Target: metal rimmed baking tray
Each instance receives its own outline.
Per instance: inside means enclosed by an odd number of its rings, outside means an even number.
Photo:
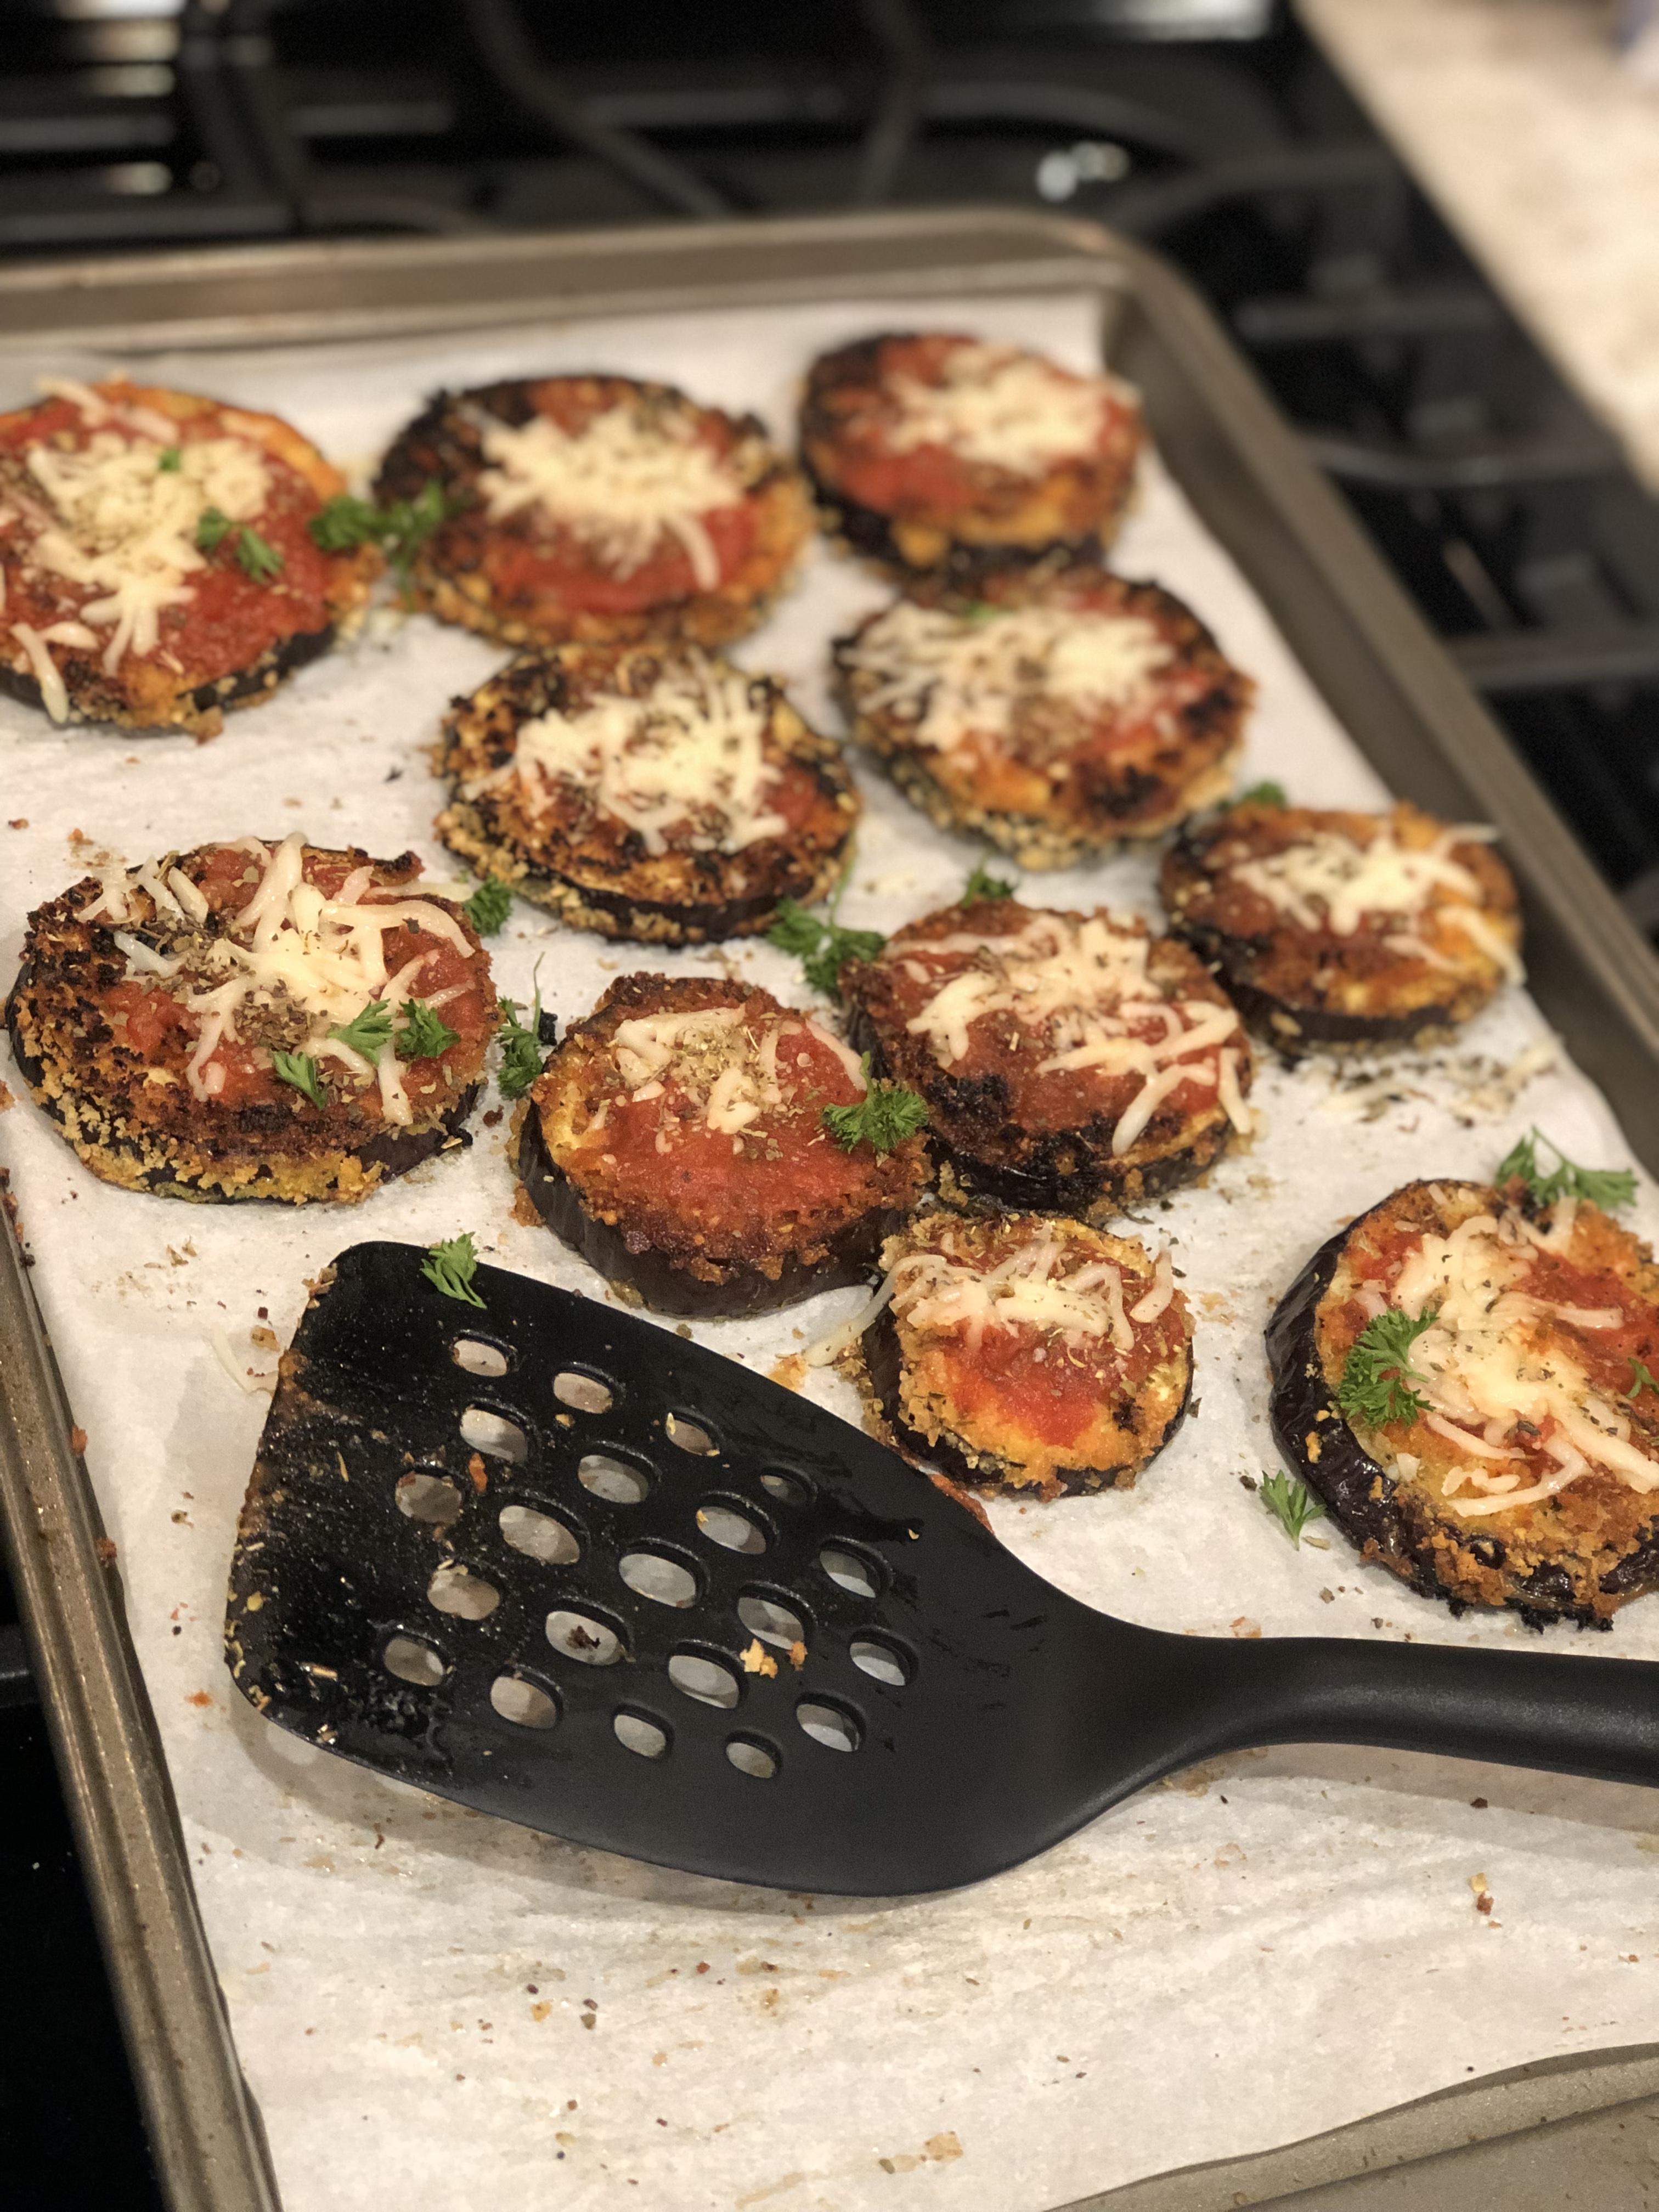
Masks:
[[[1098,294],[1110,359],[1143,387],[1160,450],[1203,520],[1249,575],[1329,704],[1391,786],[1439,811],[1495,819],[1516,860],[1527,900],[1534,995],[1614,1105],[1642,1158],[1659,1167],[1653,1076],[1659,1061],[1659,967],[1200,306],[1156,258],[1084,225],[994,211],[484,240],[240,251],[0,271],[0,346],[94,345],[127,352],[397,336],[593,315],[849,297],[895,299],[1087,290]],[[96,1515],[25,1287],[14,1269],[5,1279],[0,1346],[9,1407],[1,1459],[7,1539],[161,2165],[175,2204],[240,2208],[276,2201],[220,2010],[138,1673],[120,1629],[118,1592],[99,1561]],[[1595,2104],[1626,2103],[1659,2081],[1647,2055],[1623,2053],[1565,2089],[1561,2069],[1483,2088],[1483,2106],[1444,2099],[1324,2137],[1303,2162],[1236,2161],[1117,2192],[1120,2203],[1199,2207],[1305,2185]]]

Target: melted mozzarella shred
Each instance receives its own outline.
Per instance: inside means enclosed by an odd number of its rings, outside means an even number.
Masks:
[[[1126,1313],[1123,1271],[1114,1262],[1082,1256],[1076,1243],[1047,1228],[988,1267],[957,1248],[954,1231],[945,1230],[937,1248],[908,1254],[897,1261],[888,1278],[894,1311],[918,1329],[963,1334],[969,1349],[977,1352],[988,1329],[1030,1329],[1054,1335],[1071,1352],[1108,1342],[1120,1357],[1133,1350],[1135,1325],[1146,1326],[1158,1319],[1175,1297],[1169,1255],[1160,1255],[1152,1288]]]
[[[676,410],[623,403],[598,414],[574,432],[538,413],[520,428],[490,419],[483,428],[481,444],[489,465],[478,477],[490,521],[503,521],[532,508],[587,543],[618,577],[633,575],[669,538],[687,553],[698,588],[711,592],[720,584],[719,562],[703,520],[710,512],[740,505],[744,490],[729,467],[699,434],[694,419]]]
[[[285,1002],[307,1016],[310,1031],[297,1048],[316,1057],[337,1058],[355,1073],[378,1078],[385,1117],[403,1126],[414,1118],[395,1048],[395,1033],[407,1024],[395,1014],[393,1035],[372,1061],[329,1037],[331,1029],[347,1026],[373,1002],[392,1006],[410,991],[430,950],[387,972],[384,933],[411,923],[465,954],[471,949],[453,916],[424,899],[392,896],[368,900],[369,871],[358,870],[332,901],[304,878],[305,838],[296,832],[273,850],[252,839],[236,842],[260,857],[260,880],[228,933],[210,940],[203,958],[209,971],[220,973],[182,1000],[202,1023],[186,1076],[193,1097],[204,1101],[223,1091],[226,1070],[214,1058],[222,1043],[236,1041],[238,1011]],[[99,901],[82,911],[82,920],[100,914],[113,922],[131,920],[132,890],[144,890],[162,916],[180,923],[200,923],[209,907],[198,888],[176,867],[163,877],[153,859],[134,871],[110,871]],[[175,975],[181,965],[124,929],[114,939],[127,957],[130,973]]]
[[[1414,1317],[1431,1312],[1431,1323],[1410,1347],[1411,1385],[1429,1407],[1425,1425],[1486,1466],[1465,1464],[1454,1469],[1444,1486],[1460,1516],[1471,1519],[1551,1497],[1595,1468],[1642,1494],[1659,1489],[1659,1462],[1632,1440],[1633,1425],[1626,1409],[1594,1386],[1570,1350],[1539,1326],[1552,1320],[1591,1331],[1620,1328],[1626,1317],[1619,1307],[1585,1309],[1540,1299],[1523,1289],[1540,1249],[1559,1249],[1560,1223],[1546,1234],[1507,1208],[1501,1216],[1474,1214],[1443,1237],[1428,1233],[1407,1256],[1388,1295],[1388,1304]],[[1555,1462],[1551,1471],[1526,1487],[1520,1474],[1493,1472],[1492,1464],[1522,1456],[1516,1424],[1527,1424],[1527,1442]],[[1472,1487],[1476,1498],[1455,1494]]]
[[[906,1024],[908,1033],[926,1036],[936,1059],[947,1068],[968,1056],[972,1025],[988,1016],[1007,1018],[1042,1043],[1036,1074],[1098,1069],[1109,1077],[1138,1076],[1139,1087],[1120,1116],[1112,1138],[1115,1156],[1127,1154],[1161,1103],[1187,1082],[1220,1090],[1223,1108],[1239,1127],[1250,1125],[1238,1080],[1245,1051],[1235,1011],[1208,1000],[1170,1000],[1147,973],[1150,938],[1097,915],[1078,921],[1059,914],[1036,914],[1009,936],[964,932],[900,945],[890,957],[903,963],[917,954],[976,953],[976,963],[947,977]]]
[[[204,512],[215,507],[232,522],[250,522],[264,510],[271,486],[264,452],[249,436],[224,435],[180,441],[177,425],[154,413],[64,380],[47,380],[45,387],[78,407],[89,434],[84,445],[63,448],[42,442],[27,448],[27,465],[38,500],[27,565],[95,595],[79,606],[79,625],[56,624],[39,635],[75,645],[104,644],[103,670],[112,676],[129,651],[143,659],[157,650],[161,612],[191,602],[196,593],[187,580],[207,565],[195,539]],[[64,720],[40,665],[45,650],[13,625],[55,719]],[[162,453],[169,447],[178,451],[178,466],[162,469]],[[108,632],[101,641],[86,625]]]
[[[665,669],[647,691],[637,696],[605,691],[570,715],[554,708],[520,726],[514,760],[494,781],[514,778],[532,815],[545,814],[553,805],[552,786],[568,786],[639,836],[651,855],[668,851],[670,833],[690,825],[691,834],[675,840],[692,850],[734,854],[787,830],[787,821],[766,804],[783,769],[765,749],[771,710],[765,696],[744,672],[696,653]]]
[[[611,1040],[610,1054],[631,1103],[650,1103],[673,1091],[694,1109],[684,1121],[678,1111],[668,1116],[657,1149],[668,1150],[665,1139],[672,1127],[702,1126],[735,1137],[769,1111],[787,1110],[796,1097],[799,1054],[782,1050],[791,1039],[811,1039],[835,1054],[860,1093],[866,1088],[859,1061],[844,1043],[808,1016],[791,1014],[753,1023],[739,1007],[720,1007],[633,1017],[619,1024]],[[589,1132],[604,1125],[598,1116]]]
[[[1035,706],[1052,705],[1082,718],[1149,707],[1154,696],[1151,680],[1173,657],[1155,624],[1141,617],[1042,605],[995,609],[977,619],[900,599],[867,626],[847,655],[848,665],[866,678],[858,702],[866,714],[891,713],[907,723],[915,742],[935,752],[954,752],[973,738],[1006,743]]]
[[[955,348],[943,360],[938,381],[927,381],[900,370],[886,376],[885,388],[897,405],[896,418],[885,427],[886,443],[899,453],[925,446],[942,447],[963,459],[1024,477],[1037,477],[1056,464],[1091,455],[1096,449],[1111,397],[1121,390],[1105,378],[1074,378],[1038,356],[1012,347],[971,343]]]
[[[1394,823],[1383,821],[1364,844],[1335,830],[1322,830],[1278,853],[1233,861],[1225,871],[1304,930],[1352,938],[1367,917],[1395,916],[1408,921],[1424,916],[1432,904],[1437,921],[1461,931],[1476,950],[1494,962],[1510,981],[1520,981],[1523,971],[1514,947],[1481,907],[1481,887],[1472,872],[1450,856],[1457,844],[1488,839],[1481,827],[1448,827],[1426,848],[1403,843]],[[1424,942],[1418,932],[1406,930],[1387,940],[1395,949],[1439,967],[1451,965]]]

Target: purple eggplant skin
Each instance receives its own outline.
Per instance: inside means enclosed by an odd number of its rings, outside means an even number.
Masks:
[[[1272,1379],[1270,1409],[1273,1437],[1286,1466],[1325,1504],[1331,1518],[1367,1559],[1386,1567],[1419,1595],[1447,1602],[1455,1618],[1467,1609],[1467,1601],[1444,1588],[1436,1573],[1435,1520],[1364,1449],[1337,1403],[1320,1363],[1316,1338],[1316,1312],[1358,1221],[1338,1231],[1316,1250],[1281,1300],[1266,1329],[1266,1347]],[[1565,1620],[1605,1631],[1613,1624],[1576,1601],[1565,1569],[1546,1565],[1514,1582],[1505,1604],[1535,1630]],[[1601,1582],[1607,1595],[1631,1595],[1659,1578],[1659,1537],[1628,1554]],[[1494,1534],[1472,1540],[1461,1528],[1458,1540],[1492,1568],[1502,1570],[1507,1556],[1502,1539]],[[1310,1436],[1318,1443],[1316,1460],[1307,1448]]]

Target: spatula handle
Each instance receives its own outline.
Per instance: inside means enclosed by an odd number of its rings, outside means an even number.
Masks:
[[[1425,1644],[1307,1638],[1238,1643],[1217,1666],[1225,1677],[1224,1711],[1213,1716],[1232,1745],[1325,1741],[1422,1751],[1617,1781],[1659,1785],[1659,1664],[1639,1661]]]

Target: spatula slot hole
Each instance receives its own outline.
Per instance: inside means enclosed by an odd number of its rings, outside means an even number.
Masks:
[[[529,1439],[520,1425],[483,1406],[471,1406],[462,1413],[459,1427],[462,1438],[477,1450],[515,1464],[523,1463],[529,1457]]]
[[[602,1414],[610,1411],[615,1403],[616,1394],[611,1386],[598,1376],[574,1370],[566,1370],[556,1376],[553,1385],[554,1395],[558,1401],[574,1411],[590,1414]]]
[[[737,1610],[742,1625],[763,1642],[786,1649],[805,1640],[805,1628],[799,1615],[787,1606],[771,1596],[760,1593],[746,1593],[738,1599]]]
[[[608,1455],[591,1454],[581,1458],[577,1469],[579,1480],[590,1492],[612,1504],[635,1504],[644,1500],[651,1486],[648,1476],[641,1470]]]
[[[574,1565],[580,1557],[580,1546],[570,1530],[556,1516],[515,1504],[501,1509],[497,1522],[505,1543],[520,1553],[550,1566]]]
[[[763,1554],[768,1547],[765,1533],[735,1506],[720,1499],[711,1499],[697,1510],[696,1521],[700,1533],[708,1540],[729,1551],[750,1555]]]
[[[811,1496],[811,1486],[802,1476],[780,1469],[769,1469],[762,1473],[759,1479],[763,1488],[776,1502],[793,1507],[800,1507],[809,1503]]]
[[[646,1759],[658,1759],[666,1756],[671,1746],[671,1734],[664,1725],[641,1714],[624,1709],[617,1711],[613,1719],[613,1729],[619,1742],[626,1748]]]
[[[558,1703],[550,1691],[520,1674],[507,1674],[496,1677],[490,1686],[490,1704],[499,1717],[517,1726],[538,1730],[549,1730],[556,1725],[561,1716]]]
[[[863,1731],[856,1717],[844,1708],[819,1700],[803,1700],[795,1709],[798,1723],[809,1737],[825,1747],[842,1753],[858,1749]]]
[[[681,1449],[696,1455],[714,1455],[720,1447],[712,1433],[703,1424],[689,1415],[671,1412],[665,1417],[664,1426],[667,1437]]]
[[[507,1373],[510,1364],[509,1356],[504,1349],[483,1339],[460,1335],[452,1341],[451,1356],[454,1364],[471,1373],[489,1377],[499,1377]]]
[[[602,1622],[586,1615],[561,1609],[549,1613],[544,1626],[547,1639],[555,1650],[583,1664],[597,1667],[609,1666],[625,1656],[624,1645],[616,1632]]]
[[[440,1611],[458,1619],[476,1621],[487,1618],[500,1603],[500,1593],[491,1583],[461,1565],[447,1564],[437,1569],[428,1583],[427,1595],[429,1601]]]
[[[866,1638],[853,1640],[849,1647],[849,1656],[854,1664],[871,1678],[889,1686],[902,1687],[908,1684],[913,1668],[908,1656],[885,1643]]]
[[[389,1638],[382,1650],[382,1663],[387,1672],[401,1680],[422,1687],[432,1687],[442,1680],[448,1670],[445,1661],[432,1645],[400,1633]]]
[[[776,1774],[781,1762],[776,1753],[763,1742],[752,1738],[735,1736],[728,1740],[726,1747],[727,1759],[739,1772],[758,1780],[769,1780]]]
[[[830,1579],[843,1590],[860,1598],[873,1600],[880,1595],[882,1575],[875,1562],[862,1554],[841,1547],[827,1547],[819,1553],[819,1565]]]
[[[719,1709],[730,1710],[737,1705],[740,1693],[738,1680],[728,1667],[701,1653],[677,1652],[669,1660],[667,1670],[670,1680],[683,1694],[696,1701]]]
[[[656,1553],[640,1551],[625,1553],[618,1562],[618,1571],[625,1584],[638,1595],[664,1605],[677,1607],[690,1607],[698,1595],[698,1579],[688,1567],[678,1561]]]
[[[400,1477],[395,1487],[396,1502],[401,1512],[416,1522],[437,1527],[447,1527],[459,1517],[465,1504],[458,1486],[446,1477],[418,1470]]]

